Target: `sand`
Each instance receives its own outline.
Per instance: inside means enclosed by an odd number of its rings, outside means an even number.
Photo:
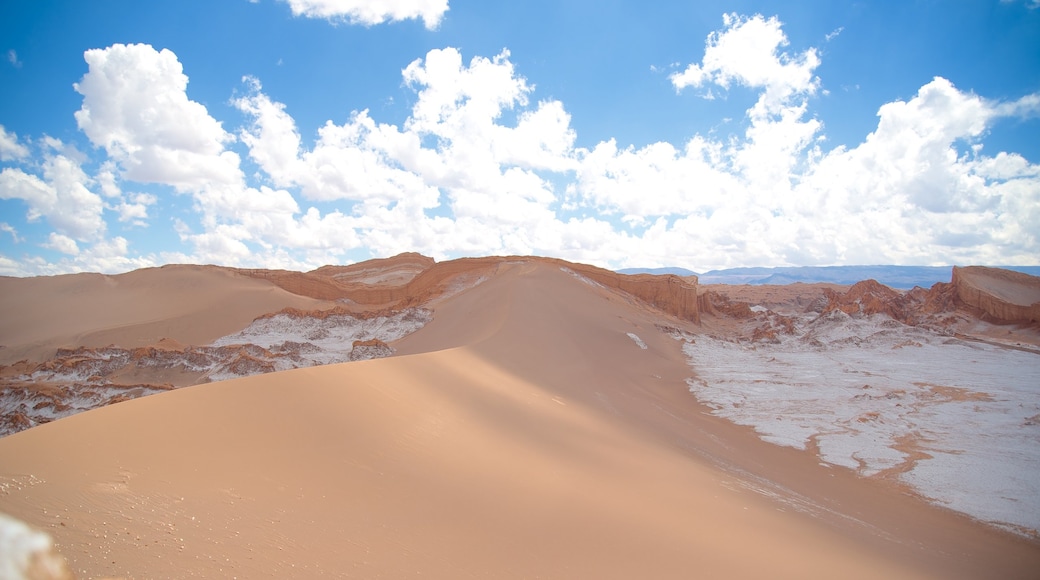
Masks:
[[[438,578],[763,578],[1030,578],[1040,569],[1040,545],[929,504],[891,482],[864,479],[847,470],[823,467],[812,454],[763,442],[751,430],[715,416],[687,391],[691,368],[671,329],[693,328],[621,293],[582,281],[549,261],[502,262],[485,281],[434,303],[433,321],[394,344],[394,357],[289,371],[189,387],[85,412],[0,439],[0,509],[48,532],[78,577],[189,578],[433,577]],[[144,340],[142,330],[185,315],[175,309],[142,322],[143,314],[107,327],[118,340]],[[213,339],[246,326],[213,332],[232,323],[210,321]],[[40,333],[40,343],[58,340],[59,328]],[[90,320],[83,319],[74,332],[91,337]]]
[[[330,303],[289,293],[269,282],[240,275],[226,269],[208,266],[173,265],[134,271],[122,275],[78,274],[31,278],[0,277],[0,344],[0,364],[8,364],[23,359],[38,360],[48,357],[59,347],[101,347],[116,343],[125,348],[154,344],[165,337],[187,344],[206,344],[220,337],[242,329],[258,316],[288,307],[307,309],[328,308]]]

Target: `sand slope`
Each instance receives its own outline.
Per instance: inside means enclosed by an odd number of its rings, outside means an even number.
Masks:
[[[174,265],[140,270],[118,275],[78,274],[32,278],[0,278],[0,345],[0,365],[26,358],[34,360],[49,357],[57,347],[100,347],[115,343],[127,348],[153,344],[166,337],[187,344],[205,344],[219,337],[241,329],[258,316],[287,307],[318,308],[325,306],[326,302],[290,293],[269,282],[240,275],[221,267]]]
[[[80,577],[119,576],[134,578],[492,577],[497,578],[762,578],[1032,577],[1040,567],[1040,547],[929,506],[895,488],[819,466],[811,455],[762,443],[752,432],[709,415],[687,391],[688,368],[680,347],[660,326],[688,324],[545,261],[500,262],[489,280],[437,303],[434,321],[397,344],[397,357],[285,372],[180,389],[91,411],[0,439],[0,509],[50,531]]]

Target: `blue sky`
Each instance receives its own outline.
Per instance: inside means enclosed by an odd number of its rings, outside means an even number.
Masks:
[[[0,7],[0,275],[27,275],[87,271],[115,272],[175,262],[304,269],[415,250],[440,259],[487,254],[540,254],[614,267],[682,266],[696,271],[741,266],[876,264],[1040,264],[1040,7],[1035,0],[844,2],[641,2],[618,0],[507,3],[454,0],[249,0],[97,3],[13,0]]]

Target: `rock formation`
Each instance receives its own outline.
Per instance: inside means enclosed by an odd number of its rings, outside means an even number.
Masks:
[[[956,290],[956,297],[966,305],[979,309],[987,316],[998,322],[1040,322],[1040,277],[1033,276],[1009,270],[976,266],[954,267],[952,277],[952,283]]]
[[[343,301],[364,308],[391,308],[397,310],[423,305],[451,291],[461,279],[477,280],[494,272],[500,265],[519,261],[538,260],[559,264],[608,288],[622,291],[646,303],[681,319],[695,322],[699,320],[696,277],[645,274],[627,275],[589,265],[548,258],[510,256],[506,257],[464,258],[441,263],[412,252],[386,259],[372,260],[349,266],[328,266],[306,273],[300,273],[277,270],[235,270],[240,274],[268,280],[289,292],[318,299]]]

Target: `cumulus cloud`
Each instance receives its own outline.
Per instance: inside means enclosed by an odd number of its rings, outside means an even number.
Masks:
[[[14,161],[26,158],[29,154],[28,148],[24,145],[20,143],[16,134],[12,132],[8,132],[3,125],[0,125],[0,161],[6,162],[10,161]]]
[[[839,148],[822,157],[806,176],[797,193],[833,207],[827,219],[846,248],[845,260],[854,251],[863,259],[870,253],[893,255],[908,263],[918,263],[938,254],[960,263],[1011,263],[1032,261],[1028,254],[1035,251],[1038,211],[1027,209],[1040,202],[1040,167],[1015,154],[1002,153],[988,158],[978,140],[994,122],[1011,108],[961,91],[946,79],[936,77],[907,102],[896,101],[880,107],[878,128],[859,146],[851,149]]]
[[[105,49],[88,50],[84,55],[90,69],[75,88],[83,97],[83,105],[75,115],[81,129],[94,144],[104,149],[110,161],[99,172],[104,192],[118,192],[117,179],[165,185],[192,196],[202,231],[194,231],[185,226],[178,232],[183,240],[196,246],[195,260],[225,263],[249,263],[258,259],[253,249],[266,250],[281,246],[305,251],[352,247],[354,238],[343,214],[335,211],[322,217],[313,207],[304,213],[291,193],[283,189],[249,186],[242,170],[240,156],[226,147],[235,140],[202,104],[191,100],[187,94],[188,78],[175,54],[167,49],[157,50],[149,45],[114,45]],[[141,223],[154,199],[139,195],[122,201],[115,207],[121,219]]]
[[[31,222],[44,218],[59,234],[83,241],[100,239],[104,234],[106,227],[102,214],[104,208],[101,198],[90,190],[91,180],[82,170],[79,164],[63,154],[48,155],[44,163],[42,178],[17,168],[4,168],[0,173],[0,199],[20,199],[27,205],[26,219]]]
[[[76,157],[45,136],[45,160],[0,171],[0,198],[23,200],[29,219],[46,219],[55,232],[45,243],[66,255],[54,265],[23,259],[24,273],[53,273],[54,268],[111,269],[170,260],[294,268],[339,262],[358,250],[379,256],[416,250],[439,258],[488,253],[546,254],[614,267],[680,265],[697,269],[745,265],[813,265],[866,263],[1035,263],[1040,247],[1040,166],[1015,153],[984,151],[985,136],[1000,118],[1029,118],[1040,112],[1040,94],[1004,102],[990,101],[936,77],[910,98],[879,107],[877,128],[857,144],[824,150],[824,125],[812,114],[820,59],[814,48],[791,53],[781,23],[774,17],[726,15],[721,29],[709,35],[702,58],[671,78],[677,90],[744,87],[757,93],[735,135],[692,135],[682,143],[619,144],[615,139],[580,147],[563,102],[536,99],[535,87],[514,68],[509,52],[466,59],[455,47],[430,51],[401,70],[404,89],[413,92],[411,112],[400,124],[384,123],[369,110],[354,111],[344,122],[327,121],[313,136],[302,136],[289,106],[267,95],[259,79],[245,77],[245,90],[230,102],[248,119],[244,126],[226,130],[205,107],[189,98],[187,77],[174,53],[140,44],[87,51],[88,72],[76,86],[84,101],[75,118],[83,132],[105,155],[91,178]],[[192,200],[191,212],[173,218],[176,233],[189,251],[137,256],[124,237],[105,237],[105,215],[132,225],[148,225],[153,209],[171,190]],[[12,133],[0,132],[0,146],[21,164],[28,151]],[[235,144],[245,150],[258,173],[246,177]],[[123,193],[141,183],[159,184],[151,193]],[[11,259],[0,256],[2,272]]]
[[[129,196],[128,199],[121,200],[115,207],[119,215],[119,222],[131,222],[135,225],[139,226],[143,226],[147,225],[148,211],[148,207],[155,204],[158,200],[157,196],[147,193],[140,193]]]
[[[18,234],[17,230],[12,226],[5,222],[0,222],[0,232],[4,232],[10,235],[13,243],[21,243],[23,240]]]
[[[296,188],[308,199],[327,201],[344,200],[354,203],[353,222],[364,245],[382,254],[422,247],[437,255],[481,251],[530,252],[537,248],[549,252],[551,247],[539,244],[540,235],[563,227],[549,207],[558,200],[553,187],[540,173],[557,173],[576,167],[570,118],[559,101],[545,101],[531,107],[528,98],[533,89],[515,70],[506,51],[492,58],[476,57],[466,64],[457,49],[431,50],[424,59],[413,60],[402,72],[405,84],[417,93],[411,114],[402,127],[376,122],[367,110],[355,112],[342,126],[329,121],[320,129],[313,149],[303,151],[299,133],[284,104],[273,102],[255,79],[246,80],[251,93],[233,103],[253,120],[239,136],[249,147],[250,156],[279,187]],[[505,111],[517,111],[516,122],[510,126],[500,122]],[[452,219],[426,213],[449,209]]]
[[[753,264],[922,263],[1035,263],[1040,189],[1036,165],[1015,154],[985,155],[980,141],[999,117],[1035,115],[1037,94],[1009,102],[992,102],[959,90],[946,79],[937,78],[921,88],[911,100],[890,102],[878,109],[879,125],[860,145],[822,151],[823,124],[808,115],[810,100],[820,83],[812,74],[820,62],[812,48],[794,57],[779,50],[788,43],[776,18],[725,16],[723,29],[709,35],[703,60],[672,76],[676,88],[741,85],[759,90],[758,100],[748,111],[743,138],[712,139],[696,134],[681,148],[665,142],[621,149],[611,140],[582,153],[576,181],[567,189],[571,204],[617,215],[640,231],[629,255],[643,252],[642,263],[725,266]]]
[[[159,265],[153,256],[131,256],[128,241],[124,238],[119,236],[103,239],[90,244],[78,244],[73,240],[62,239],[61,234],[52,234],[44,246],[62,252],[63,256],[56,260],[46,260],[40,256],[28,257],[18,262],[0,254],[0,273],[7,275],[53,275],[81,271],[115,273]]]
[[[985,155],[979,140],[1001,115],[1017,109],[960,91],[946,79],[936,78],[909,100],[889,103],[880,108],[878,127],[857,147],[839,147],[825,154],[803,138],[800,146],[764,148],[762,158],[791,171],[784,179],[762,179],[740,159],[755,142],[751,137],[739,144],[694,137],[682,151],[664,142],[638,149],[619,150],[612,144],[602,144],[586,155],[575,187],[586,202],[633,217],[632,222],[652,225],[639,238],[650,259],[656,245],[673,251],[671,259],[693,264],[714,260],[716,265],[765,264],[905,263],[1034,263],[1040,227],[1040,167],[1015,154]],[[735,256],[741,262],[725,264],[708,255],[709,251],[719,256]],[[671,263],[664,254],[657,263]]]
[[[706,42],[702,63],[692,63],[683,71],[672,74],[670,78],[677,91],[689,87],[698,87],[711,83],[723,88],[735,84],[762,91],[759,101],[751,113],[760,115],[774,113],[794,96],[814,93],[820,84],[813,71],[821,64],[817,51],[812,47],[799,54],[791,55],[780,50],[789,44],[781,23],[775,16],[767,19],[760,15],[749,17],[727,13],[723,18],[724,30],[711,33]]]
[[[80,250],[75,240],[61,234],[52,231],[49,235],[49,239],[45,246],[65,254],[74,255],[78,254]]]
[[[104,148],[109,158],[123,169],[123,178],[135,181],[171,184],[184,192],[210,183],[233,184],[239,180],[239,156],[225,149],[225,144],[233,139],[201,104],[188,99],[186,92],[188,80],[176,55],[168,49],[157,51],[149,45],[140,44],[130,45],[117,44],[105,49],[92,49],[83,53],[89,70],[73,88],[83,96],[83,104],[75,114],[78,125],[94,145]]]
[[[335,22],[344,21],[368,26],[411,19],[422,19],[426,28],[432,30],[438,27],[449,7],[448,0],[282,0],[288,3],[294,16],[326,19]]]

